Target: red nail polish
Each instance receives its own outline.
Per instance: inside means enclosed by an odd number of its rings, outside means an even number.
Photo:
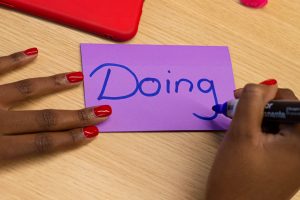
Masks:
[[[83,128],[83,132],[86,138],[91,138],[96,137],[99,133],[99,131],[97,127],[95,126],[91,126]]]
[[[83,81],[83,73],[81,72],[73,72],[71,73],[70,73],[66,75],[67,79],[70,83],[75,83]]]
[[[36,48],[32,48],[25,50],[23,53],[28,56],[30,56],[38,54],[38,49]]]
[[[96,107],[94,108],[94,112],[97,117],[107,117],[111,115],[112,114],[112,110],[111,106],[107,105],[101,105],[103,106]]]
[[[260,84],[267,85],[273,85],[277,84],[277,81],[274,79],[269,79],[267,80],[266,80],[260,83]]]

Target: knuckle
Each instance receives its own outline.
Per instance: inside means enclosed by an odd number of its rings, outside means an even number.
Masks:
[[[5,60],[4,62],[5,58],[6,57],[0,57],[0,65],[1,67],[5,65]]]
[[[33,85],[34,85],[32,81],[33,80],[28,79],[27,80],[23,80],[16,83],[15,86],[20,94],[27,96],[31,95],[32,94],[34,90],[33,89]]]
[[[8,152],[7,154],[7,149],[9,149],[5,147],[6,145],[4,144],[7,144],[7,141],[4,140],[3,137],[0,137],[0,163],[1,161],[6,159]]]
[[[0,111],[8,111],[9,110],[11,106],[10,107],[9,103],[5,102],[0,102]],[[1,118],[0,121],[2,121]],[[1,127],[0,130],[1,132]],[[1,94],[0,96],[2,96]]]
[[[40,133],[35,136],[35,140],[34,143],[36,152],[41,153],[46,153],[52,150],[53,148],[53,140],[51,135],[47,133]]]
[[[259,139],[256,133],[257,133],[258,130],[248,128],[244,129],[246,128],[242,125],[240,124],[232,124],[228,132],[231,137],[230,139],[236,142],[246,144],[246,143],[249,144],[257,145],[259,140],[257,139]]]
[[[13,53],[15,54],[11,54],[9,57],[11,58],[12,63],[17,63],[21,62],[24,57],[25,56],[21,53]]]
[[[54,87],[58,87],[66,85],[66,80],[64,76],[63,78],[61,74],[57,74],[50,77],[50,78],[52,82]]]
[[[241,140],[248,143],[253,145],[257,145],[258,141],[258,139],[255,132],[251,131],[247,131],[242,134],[241,135]]]
[[[262,88],[255,84],[248,84],[244,87],[243,92],[244,94],[248,96],[259,96],[259,97],[261,96],[262,97],[264,93]]]
[[[251,146],[255,146],[259,145],[260,141],[258,137],[253,132],[249,131],[237,131],[239,132],[234,132],[232,133],[232,137],[230,138],[233,142],[238,143],[244,145]]]
[[[93,113],[88,109],[81,109],[83,110],[79,110],[78,109],[77,114],[79,120],[84,126],[89,125],[94,117]]]
[[[56,126],[57,122],[57,115],[55,111],[50,109],[48,109],[40,112],[37,117],[37,121],[39,126],[45,130],[49,130],[54,127]]]
[[[78,129],[75,129],[68,131],[68,133],[70,137],[72,146],[74,144],[76,144],[82,140],[83,138],[81,133],[80,135],[81,131]]]

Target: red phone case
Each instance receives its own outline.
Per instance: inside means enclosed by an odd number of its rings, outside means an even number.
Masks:
[[[0,4],[24,12],[44,18],[89,32],[119,41],[123,41],[131,39],[137,32],[141,14],[142,12],[143,0],[0,0]]]

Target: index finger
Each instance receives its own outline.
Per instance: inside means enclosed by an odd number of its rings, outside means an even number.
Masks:
[[[277,100],[298,100],[297,96],[295,94],[291,89],[285,88],[278,88],[277,93],[274,99]],[[234,97],[237,99],[239,99],[241,96],[243,92],[243,88],[239,88],[234,91]]]
[[[34,60],[37,57],[38,53],[38,49],[36,48],[31,48],[24,51],[11,54],[11,55],[0,57],[0,74],[4,74],[5,73],[21,66],[23,66]]]

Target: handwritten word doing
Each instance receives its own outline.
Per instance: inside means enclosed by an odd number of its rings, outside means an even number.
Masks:
[[[120,100],[129,98],[135,95],[139,91],[143,95],[147,97],[153,97],[157,95],[161,92],[162,86],[161,82],[159,79],[152,77],[148,77],[144,78],[140,81],[135,73],[128,67],[124,65],[112,63],[104,63],[96,68],[91,72],[90,77],[93,77],[99,70],[107,68],[106,74],[102,88],[97,100],[104,100],[102,99],[113,100]],[[128,94],[120,96],[105,96],[105,92],[112,72],[116,68],[125,70],[130,76],[134,79],[135,85],[134,89]],[[206,94],[207,93],[212,93],[213,95],[214,105],[218,104],[217,94],[214,85],[214,81],[203,78],[198,80],[197,85],[198,90],[202,93]],[[189,92],[192,92],[194,89],[194,83],[190,80],[185,78],[181,78],[175,82],[175,90],[174,88],[175,93],[179,93],[179,86],[183,83],[189,84]],[[156,89],[152,92],[145,92],[143,88],[144,84],[148,82],[156,84]],[[212,120],[216,118],[218,114],[214,113],[213,115],[208,117],[193,113],[194,116],[200,119],[205,120]],[[171,82],[168,78],[166,81],[166,92],[170,94],[171,92]],[[208,88],[204,88],[203,85],[209,85]]]

